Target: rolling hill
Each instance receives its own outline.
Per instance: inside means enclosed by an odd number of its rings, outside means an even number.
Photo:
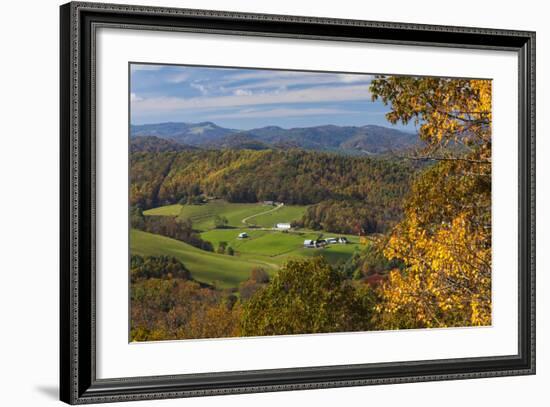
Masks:
[[[308,150],[352,152],[360,152],[368,154],[378,154],[385,153],[395,150],[400,150],[412,147],[419,141],[416,134],[406,132],[381,126],[369,125],[359,127],[351,126],[343,126],[327,125],[314,127],[285,129],[274,126],[251,130],[241,133],[247,135],[252,139],[260,141],[267,144],[281,148],[281,146],[293,146]]]
[[[276,272],[277,265],[263,261],[246,259],[240,257],[218,254],[199,249],[177,240],[162,236],[132,229],[130,233],[130,243],[131,253],[143,256],[165,255],[175,257],[185,265],[191,272],[194,279],[223,288],[234,287],[248,278],[251,270],[256,267],[262,267],[270,273]]]
[[[409,149],[420,144],[417,134],[386,127],[373,125],[357,126],[343,126],[329,125],[286,129],[276,126],[268,126],[260,128],[242,131],[224,128],[210,122],[201,123],[165,123],[138,125],[131,125],[131,137],[148,136],[153,136],[207,149],[249,149],[254,150],[298,148],[307,150],[341,152],[341,153],[374,155]]]
[[[236,133],[234,134],[230,134],[218,140],[202,145],[202,147],[212,149],[233,149],[240,150],[244,149],[255,150],[263,150],[272,148],[276,147],[274,146],[259,140],[247,134],[241,133]]]
[[[147,152],[160,153],[158,152],[180,151],[197,149],[197,147],[186,145],[172,140],[160,138],[156,136],[137,136],[130,139],[130,153],[141,152]]]

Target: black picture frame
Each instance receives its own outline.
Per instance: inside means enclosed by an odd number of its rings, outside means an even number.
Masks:
[[[305,17],[120,5],[73,2],[60,6],[60,146],[61,150],[60,181],[60,399],[67,403],[76,404],[306,389],[533,374],[535,370],[535,32]],[[224,34],[367,42],[393,44],[515,51],[519,58],[519,192],[519,256],[518,273],[519,323],[518,354],[507,356],[383,363],[198,374],[102,379],[96,379],[95,306],[95,154],[94,41],[95,29],[101,26],[114,26],[137,30],[176,30]]]

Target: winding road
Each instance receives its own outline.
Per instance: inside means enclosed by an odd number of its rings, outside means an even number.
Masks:
[[[255,224],[250,224],[248,221],[253,218],[258,216],[263,215],[276,211],[285,205],[283,204],[285,203],[279,203],[275,208],[259,213],[246,217],[241,220],[242,223],[248,226],[252,226]]]

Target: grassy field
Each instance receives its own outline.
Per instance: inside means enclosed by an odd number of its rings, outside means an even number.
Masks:
[[[191,219],[195,229],[206,231],[214,228],[214,218],[216,215],[225,217],[228,221],[228,226],[233,227],[242,227],[246,225],[256,225],[260,227],[273,227],[277,223],[285,223],[300,219],[308,206],[288,206],[284,205],[279,208],[270,205],[266,205],[259,203],[248,204],[236,203],[230,203],[220,200],[215,200],[206,204],[198,205],[170,205],[156,208],[145,211],[143,215],[172,216],[181,216]],[[246,217],[248,220],[246,224],[242,222]]]
[[[225,241],[240,254],[245,255],[255,254],[263,256],[273,257],[282,255],[301,248],[305,239],[315,239],[319,233],[286,233],[278,231],[247,229],[238,229],[212,230],[201,234],[202,239],[212,242],[216,248],[221,241]],[[243,239],[239,239],[238,234],[245,231],[249,236],[249,238]]]
[[[176,257],[190,270],[194,279],[224,288],[236,287],[238,283],[247,279],[252,268],[260,266],[272,274],[276,271],[278,265],[256,260],[246,259],[239,256],[231,256],[218,254],[201,250],[182,242],[162,236],[136,230],[131,230],[130,237],[130,245],[132,254],[136,254],[144,256],[157,255],[164,255]]]
[[[334,264],[340,262],[345,262],[355,251],[360,249],[359,243],[352,243],[344,245],[338,244],[330,245],[323,249],[316,249],[302,248],[294,252],[293,255],[297,257],[311,257],[317,255],[322,255],[329,263]]]
[[[131,247],[132,253],[143,255],[165,255],[177,257],[191,272],[193,278],[223,288],[237,287],[240,282],[248,278],[251,270],[255,267],[262,267],[272,274],[289,259],[322,255],[331,263],[344,262],[359,248],[359,237],[353,236],[304,230],[296,230],[285,232],[270,229],[277,223],[290,222],[301,217],[306,208],[305,206],[282,206],[273,210],[276,207],[259,204],[233,204],[222,201],[213,201],[203,205],[171,205],[145,211],[146,215],[172,216],[181,214],[192,219],[195,228],[202,231],[201,238],[211,242],[216,249],[221,242],[226,242],[236,251],[234,256],[203,251],[179,241],[156,235],[135,230],[131,231]],[[346,236],[350,243],[345,245],[341,244],[333,244],[321,249],[303,248],[304,240],[332,237]],[[228,218],[228,229],[214,229],[213,219],[216,214]],[[255,224],[257,228],[248,227],[241,220],[248,217],[247,224]],[[237,238],[240,232],[246,232],[249,237],[244,239]]]
[[[242,219],[246,217],[260,213],[269,210],[269,206],[258,204],[235,204],[217,200],[201,205],[171,205],[152,209],[144,212],[144,215],[175,216],[181,216],[192,220],[194,228],[201,230],[208,230],[214,228],[214,219],[215,215],[227,217],[229,227],[238,227],[243,226]]]
[[[256,225],[262,227],[269,228],[273,227],[278,223],[291,223],[292,221],[301,219],[307,207],[308,206],[290,205],[285,205],[281,207],[268,213],[258,215],[248,219],[247,223]]]
[[[144,256],[157,255],[173,256],[182,262],[191,272],[193,279],[215,285],[221,288],[236,288],[240,282],[246,280],[254,267],[262,267],[272,275],[290,258],[310,257],[318,255],[324,256],[331,263],[345,260],[352,255],[358,246],[355,238],[352,243],[345,245],[334,244],[322,249],[315,249],[303,248],[303,240],[317,237],[318,233],[311,232],[303,233],[285,233],[276,231],[254,230],[247,231],[251,238],[241,240],[236,238],[239,230],[216,230],[203,234],[203,238],[210,240],[216,248],[220,241],[226,241],[237,251],[235,256],[224,255],[201,250],[182,242],[162,236],[131,229],[130,240],[131,253]]]

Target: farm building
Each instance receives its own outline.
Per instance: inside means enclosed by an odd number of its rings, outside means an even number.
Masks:
[[[304,240],[304,248],[321,248],[326,246],[327,244],[326,240],[322,239],[318,239],[320,240]]]
[[[328,244],[326,240],[324,239],[318,239],[316,242],[317,246],[319,247],[323,247],[327,245]]]
[[[325,240],[326,244],[336,244],[340,243],[341,244],[345,244],[349,243],[349,242],[346,237],[337,237],[339,238],[334,237],[330,237]]]
[[[287,230],[291,229],[291,224],[289,223],[277,223],[276,226],[277,229],[282,230]]]
[[[318,247],[317,244],[316,240],[304,240],[304,247],[307,248],[314,248]]]
[[[241,232],[243,233],[239,233],[238,238],[241,239],[247,238],[250,236],[245,232]]]

